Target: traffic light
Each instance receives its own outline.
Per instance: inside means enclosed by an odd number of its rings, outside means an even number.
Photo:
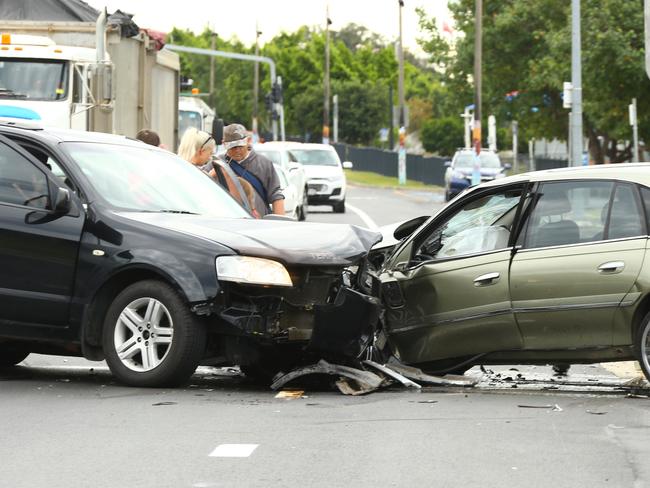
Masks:
[[[272,91],[272,97],[274,102],[277,103],[282,103],[283,99],[282,88],[282,86],[276,82],[276,83],[273,84]]]
[[[269,112],[271,112],[273,108],[273,97],[271,92],[270,92],[266,94],[264,98],[266,110]]]

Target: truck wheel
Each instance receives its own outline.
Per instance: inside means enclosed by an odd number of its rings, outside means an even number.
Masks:
[[[650,312],[644,318],[636,332],[634,346],[636,357],[647,380],[650,381]]]
[[[175,386],[186,382],[196,369],[205,350],[206,334],[204,324],[195,317],[179,293],[166,283],[155,280],[146,280],[130,285],[117,296],[109,307],[104,324],[103,335],[103,347],[107,362],[111,371],[119,380],[127,385],[145,387],[162,387]]]
[[[336,213],[345,213],[345,200],[341,200],[343,201],[338,202],[333,205],[333,212]]]
[[[23,361],[31,352],[22,344],[14,342],[4,342],[0,344],[0,368],[13,366]]]

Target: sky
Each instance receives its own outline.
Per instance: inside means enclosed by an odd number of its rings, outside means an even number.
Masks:
[[[260,41],[262,45],[283,31],[292,32],[303,25],[324,26],[327,6],[332,24],[329,28],[336,30],[349,23],[356,23],[382,35],[388,40],[397,39],[399,34],[398,0],[246,0],[242,1],[222,0],[92,0],[84,0],[97,9],[107,8],[110,14],[117,9],[134,15],[134,20],[140,27],[169,32],[173,27],[186,28],[198,33],[208,25],[223,38],[228,39],[235,35],[248,46],[255,42],[256,21],[262,34]],[[446,0],[404,0],[403,15],[403,45],[415,54],[420,52],[416,39],[420,36],[418,28],[418,17],[415,11],[416,7],[422,7],[429,16],[437,18],[439,27],[449,16]]]

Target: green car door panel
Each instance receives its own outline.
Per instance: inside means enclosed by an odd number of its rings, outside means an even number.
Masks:
[[[521,348],[523,343],[511,309],[507,279],[511,249],[486,254],[455,259],[428,262],[405,272],[394,272],[391,277],[399,282],[405,305],[396,309],[386,308],[386,327],[392,345],[402,360],[411,363],[420,363],[445,358],[471,355],[497,350]]]
[[[562,247],[519,251],[513,259],[510,280],[513,309],[523,336],[525,349],[541,349],[561,347],[582,347],[608,345],[613,344],[613,325],[614,315],[619,305],[633,286],[640,272],[645,252],[646,238],[612,241]]]

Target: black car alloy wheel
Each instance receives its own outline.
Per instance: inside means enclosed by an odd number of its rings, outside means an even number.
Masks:
[[[147,280],[130,285],[115,298],[108,311],[103,329],[103,343],[106,360],[113,374],[122,382],[132,386],[161,387],[178,385],[188,380],[195,370],[204,352],[206,339],[204,324],[195,318],[180,295],[168,284],[154,280]]]

